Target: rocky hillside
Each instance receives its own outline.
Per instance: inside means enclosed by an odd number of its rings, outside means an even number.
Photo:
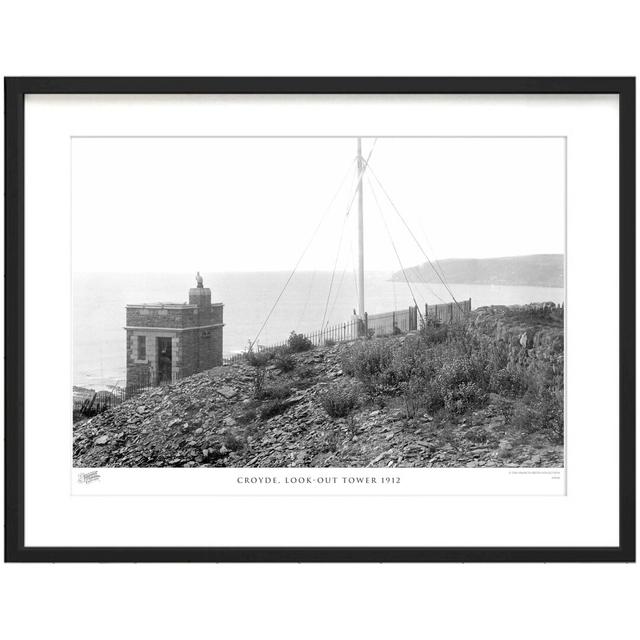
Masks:
[[[474,310],[469,323],[469,330],[477,334],[527,349],[530,354],[539,357],[545,353],[564,353],[564,307],[549,302],[540,304],[480,307]]]
[[[365,394],[356,378],[343,373],[344,354],[355,345],[346,343],[289,355],[286,366],[273,361],[265,366],[260,395],[256,394],[256,368],[246,363],[220,367],[147,392],[89,420],[74,425],[74,466],[81,467],[399,467],[563,466],[563,445],[540,432],[525,433],[510,426],[502,397],[490,393],[483,404],[462,414],[438,418],[424,410],[408,418],[405,404],[393,398],[377,403]],[[344,418],[330,418],[321,400],[328,389],[339,389],[341,393],[357,398],[353,410]],[[480,332],[484,322],[489,333],[496,330],[499,313],[476,313],[471,324]],[[400,349],[409,336],[397,336],[380,340]],[[532,339],[541,332],[530,329]]]

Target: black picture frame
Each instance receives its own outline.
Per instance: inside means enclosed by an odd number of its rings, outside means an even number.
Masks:
[[[635,562],[635,140],[635,78],[625,77],[360,77],[25,77],[5,79],[5,561],[11,562]],[[620,541],[617,547],[182,547],[26,547],[24,537],[24,454],[24,252],[24,102],[26,94],[229,94],[616,94],[619,99],[620,346],[619,521]]]

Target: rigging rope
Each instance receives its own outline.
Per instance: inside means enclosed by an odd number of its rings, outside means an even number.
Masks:
[[[358,283],[356,263],[355,257],[353,249],[353,242],[351,238],[350,243],[350,251],[351,263],[354,280],[354,284],[356,299],[358,299],[359,295]],[[355,308],[354,311],[355,314]]]
[[[424,250],[411,229],[384,187],[373,170],[369,167],[370,172],[383,192],[404,225],[433,270],[440,280],[461,312],[462,309],[448,285],[433,264],[431,260]]]
[[[300,325],[306,313],[307,308],[309,303],[313,287],[317,271],[318,270],[313,270],[311,280],[303,308],[298,320],[298,325]]]
[[[312,243],[325,220],[331,208],[342,188],[347,178],[351,172],[354,161],[353,159],[349,164],[348,168],[343,177],[338,188],[331,199],[327,207],[323,213],[319,222],[302,252],[275,301],[258,331],[253,341],[250,342],[249,349],[253,348],[276,307],[294,275],[298,267]]]
[[[348,210],[347,213],[343,219],[343,223],[341,229],[337,250],[332,272],[328,294],[324,309],[322,320],[320,326],[323,327],[324,325],[330,300],[332,290],[338,261],[342,245],[342,241],[346,224],[349,212]]]
[[[442,303],[446,303],[445,301],[430,285],[424,278],[423,273],[419,273],[414,277],[422,279],[417,279],[413,280],[419,290],[422,290],[420,285],[424,285],[426,292],[436,298]],[[429,300],[429,295],[424,295],[425,300]]]
[[[373,196],[377,206],[386,231],[394,251],[409,290],[415,306],[423,323],[424,323],[424,318],[416,299],[412,288],[407,276],[394,241],[392,237],[385,218],[383,212],[382,208],[379,202],[371,181],[368,177],[367,177]]]
[[[419,230],[421,233],[420,237],[425,243],[430,253],[433,257],[433,261],[444,281],[448,283],[445,272],[438,258],[434,247],[426,233],[422,225],[420,218],[418,218],[417,223]],[[422,273],[422,269],[419,268],[419,274],[422,278],[423,283],[428,286],[425,277]],[[434,293],[444,304],[445,301]]]
[[[339,297],[343,282],[346,271],[346,265],[342,272],[338,284],[331,308],[327,317],[327,327],[329,323],[329,320],[333,315],[337,301]]]

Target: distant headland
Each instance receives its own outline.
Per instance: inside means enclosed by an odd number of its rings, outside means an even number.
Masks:
[[[436,268],[440,267],[446,281],[453,283],[519,286],[564,287],[564,256],[560,254],[537,254],[533,255],[477,259],[444,259],[435,263]],[[437,283],[441,280],[427,261],[420,265],[413,266],[405,269],[406,278],[411,282]],[[405,277],[401,270],[392,275],[392,281],[404,281]]]

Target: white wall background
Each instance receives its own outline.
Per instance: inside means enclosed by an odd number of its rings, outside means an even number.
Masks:
[[[3,75],[634,75],[640,72],[637,2],[623,1],[514,3],[507,0],[428,2],[325,1],[321,3],[280,2],[137,2],[115,0],[100,3],[63,2],[52,3],[25,1],[1,8],[0,61]],[[633,637],[640,625],[637,603],[640,595],[640,571],[637,566],[504,565],[226,566],[192,565],[34,566],[4,565],[0,568],[0,627],[9,638],[174,638],[178,637],[371,638],[571,638]]]

